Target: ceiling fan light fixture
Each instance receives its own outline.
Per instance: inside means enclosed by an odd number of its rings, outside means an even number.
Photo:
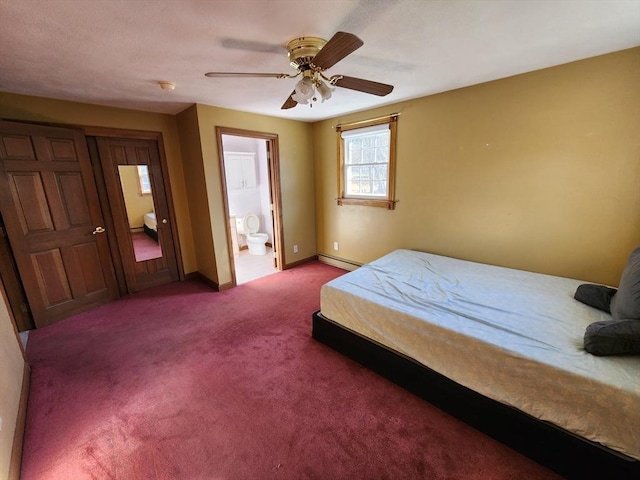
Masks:
[[[299,98],[303,98],[307,100],[313,97],[314,93],[314,88],[313,81],[310,76],[306,76],[298,82],[295,87],[295,91]]]
[[[329,100],[332,96],[332,89],[326,83],[321,80],[318,80],[317,85],[317,89],[322,99],[322,102]]]
[[[306,104],[308,103],[308,99],[302,96],[298,93],[297,92],[293,94],[292,93],[291,97],[293,100],[299,104]]]

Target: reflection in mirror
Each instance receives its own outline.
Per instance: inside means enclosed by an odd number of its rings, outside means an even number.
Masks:
[[[147,165],[120,165],[118,167],[131,237],[132,245],[136,262],[140,262],[162,257],[162,252],[158,236],[158,231],[152,192]]]

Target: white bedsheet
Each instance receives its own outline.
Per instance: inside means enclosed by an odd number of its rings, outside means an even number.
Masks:
[[[144,224],[149,228],[155,231],[157,231],[157,222],[155,212],[144,213]]]
[[[583,349],[583,337],[586,326],[595,321],[610,319],[610,315],[577,302],[572,297],[581,281],[470,262],[407,250],[398,250],[324,285],[321,291],[321,311],[324,316],[411,358],[457,382],[488,397],[519,409],[533,416],[632,457],[640,460],[640,356],[594,357]]]

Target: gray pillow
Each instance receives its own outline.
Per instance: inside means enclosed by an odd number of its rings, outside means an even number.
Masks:
[[[609,320],[605,321],[594,322],[587,327],[584,337],[584,347],[587,352],[599,356],[625,354],[640,354],[640,320]]]
[[[574,298],[580,302],[602,311],[609,313],[611,313],[610,308],[610,304],[612,297],[616,294],[616,290],[605,286],[593,284],[582,284],[577,289]]]
[[[615,320],[631,319],[640,320],[640,245],[631,254],[623,271],[617,293],[613,297],[610,304],[612,317]]]

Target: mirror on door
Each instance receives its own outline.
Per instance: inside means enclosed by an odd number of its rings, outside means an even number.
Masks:
[[[152,189],[147,165],[118,165],[120,179],[128,220],[131,240],[136,262],[141,262],[162,257],[162,251],[158,235],[158,230]]]

